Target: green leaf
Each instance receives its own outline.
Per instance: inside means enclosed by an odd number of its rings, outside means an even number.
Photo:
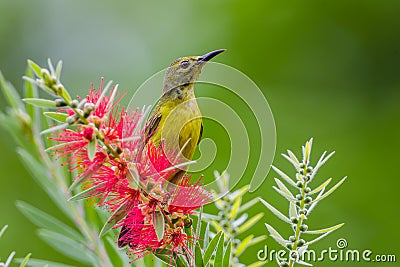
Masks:
[[[28,64],[34,72],[37,77],[41,77],[41,67],[31,60],[28,60]]]
[[[203,242],[203,248],[206,248],[207,247],[209,243],[210,233],[210,223],[207,223],[204,235]]]
[[[195,266],[198,267],[203,267],[204,265],[203,260],[203,256],[201,251],[200,246],[198,243],[195,247]]]
[[[153,216],[153,225],[155,229],[156,234],[159,242],[160,241],[164,238],[165,223],[163,214],[159,211],[154,211]]]
[[[28,264],[27,262],[26,266],[31,267],[42,267],[47,265],[50,267],[76,267],[74,266],[68,265],[60,263],[48,261],[47,260],[35,259],[29,259]],[[20,258],[15,260],[17,263],[21,263],[25,260]]]
[[[38,107],[49,108],[55,108],[56,106],[56,105],[55,101],[50,100],[46,99],[34,98],[26,98],[22,99],[24,102]]]
[[[113,267],[122,267],[129,266],[128,264],[124,264],[124,262],[128,263],[130,259],[124,258],[123,259],[121,254],[125,254],[126,255],[123,250],[118,249],[118,248],[115,241],[108,237],[107,237],[105,243],[104,241],[104,246],[107,253],[107,257],[111,259],[112,259],[112,261]]]
[[[229,241],[226,248],[223,259],[222,266],[225,267],[230,267],[231,253],[232,249],[232,245],[231,241]]]
[[[331,182],[332,178],[330,178],[327,180],[315,189],[310,192],[309,194],[311,195],[319,192],[323,189],[326,188],[327,185]]]
[[[306,165],[307,164],[310,162],[311,149],[312,149],[313,138],[310,139],[310,140],[306,142],[305,146],[301,147],[303,148],[303,161]]]
[[[127,204],[125,203],[119,207],[112,215],[105,224],[101,230],[99,235],[100,237],[102,236],[110,230],[115,224],[126,216],[128,212],[126,208]]]
[[[251,200],[242,205],[241,206],[238,211],[238,213],[241,213],[247,210],[259,202],[258,198],[255,198]]]
[[[55,72],[57,80],[60,80],[62,68],[62,63],[64,63],[60,60],[61,61],[58,61]]]
[[[63,123],[65,124],[62,124],[52,127],[49,128],[40,132],[40,135],[43,135],[55,132],[61,130],[62,130],[68,127],[70,125],[67,123]]]
[[[266,235],[263,235],[256,237],[252,239],[251,240],[248,244],[248,247],[255,245],[267,239],[267,236]]]
[[[238,213],[238,211],[240,207],[242,201],[242,197],[238,197],[234,202],[233,207],[232,205],[232,209],[229,215],[228,216],[229,219],[231,219],[235,218]]]
[[[208,263],[211,257],[215,250],[218,243],[221,238],[222,235],[223,237],[223,233],[221,230],[220,233],[219,231],[210,242],[207,247],[204,254],[203,261],[207,263]]]
[[[70,116],[69,115],[65,113],[55,112],[44,112],[43,114],[47,117],[54,120],[58,122],[65,123],[66,123],[66,119]]]
[[[268,224],[265,224],[269,232],[271,237],[279,244],[285,248],[286,248],[287,243],[288,243],[274,228]]]
[[[31,120],[34,125],[36,131],[40,131],[40,120],[36,119],[39,117],[39,113],[37,109],[33,106],[32,105],[28,105],[26,106],[27,114],[30,116]],[[25,80],[24,83],[24,95],[23,93],[24,98],[38,98],[38,91],[36,86],[30,82]],[[33,77],[33,74],[31,68],[27,67],[26,72],[26,77]]]
[[[74,218],[70,210],[67,206],[65,199],[64,194],[59,187],[58,187],[45,166],[40,162],[33,158],[31,154],[30,154],[25,150],[21,148],[17,148],[17,152],[19,156],[21,161],[30,173],[35,180],[44,190],[63,212],[71,218]]]
[[[345,224],[343,223],[336,225],[331,227],[318,230],[309,230],[304,233],[311,234],[321,234],[329,232],[332,232],[340,228]]]
[[[297,217],[297,210],[296,206],[294,202],[290,202],[289,207],[289,216],[290,218]]]
[[[283,179],[291,185],[292,185],[292,186],[297,188],[296,183],[287,175],[282,171],[276,167],[272,165],[271,168]]]
[[[89,198],[98,194],[97,188],[98,188],[108,182],[102,182],[79,193],[71,197],[68,201],[74,201],[81,200]]]
[[[11,251],[11,253],[7,259],[5,263],[2,264],[2,267],[9,267],[13,259],[13,258],[15,255],[16,254],[14,250],[12,253]]]
[[[16,109],[20,109],[25,110],[24,106],[20,99],[20,96],[16,90],[12,85],[12,84],[6,81],[3,76],[0,70],[0,89],[2,90],[5,97],[8,103],[12,108]]]
[[[82,244],[70,238],[58,233],[44,229],[37,230],[40,238],[41,238],[55,249],[61,253],[69,257],[82,263],[89,264],[93,264],[95,257],[91,251],[86,247]]]
[[[77,232],[73,229],[55,218],[35,207],[29,204],[22,201],[17,201],[16,204],[17,208],[33,223],[39,227],[48,229],[63,235],[68,236],[73,239],[79,241],[84,241],[83,237]]]
[[[292,196],[288,194],[287,193],[282,191],[276,187],[274,186],[272,186],[275,191],[279,193],[279,194],[285,198],[290,202],[296,202],[296,199]]]
[[[240,256],[245,250],[249,245],[249,244],[253,238],[254,236],[255,235],[250,235],[248,236],[242,240],[238,247],[237,247],[235,252],[234,252],[236,257]]]
[[[288,218],[275,208],[267,202],[261,198],[258,199],[273,213],[280,219],[285,222],[289,224],[291,224],[291,222],[289,218]]]
[[[1,238],[3,234],[4,234],[8,227],[8,225],[7,225],[3,226],[3,227],[0,231],[0,238]]]
[[[70,95],[67,90],[63,87],[62,88],[60,94],[59,92],[60,98],[61,96],[68,105],[70,103],[72,99]]]
[[[219,240],[216,252],[215,251],[214,265],[212,266],[217,267],[223,266],[222,265],[223,260],[224,252],[223,254],[224,242],[224,235],[222,235],[222,236]]]
[[[323,195],[319,197],[314,200],[313,199],[313,204],[314,202],[316,203],[320,201],[328,196],[336,190],[347,178],[347,176],[345,177],[341,180],[334,186],[324,194]]]
[[[250,267],[257,267],[264,266],[265,263],[260,261],[253,263],[247,266]]]
[[[264,213],[262,212],[260,213],[259,213],[254,216],[253,216],[243,224],[241,225],[237,231],[237,234],[240,234],[246,231],[256,224],[264,215]]]
[[[21,263],[19,267],[25,267],[31,255],[31,253],[27,254],[26,256]]]
[[[91,141],[90,139],[90,143],[89,141],[87,150],[88,154],[88,157],[90,161],[93,161],[95,157],[97,145],[97,139],[94,135]]]

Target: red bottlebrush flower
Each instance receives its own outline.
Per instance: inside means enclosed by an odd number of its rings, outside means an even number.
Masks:
[[[118,245],[121,247],[128,245],[137,257],[145,256],[144,252],[149,249],[154,249],[159,248],[161,244],[158,240],[155,230],[154,226],[149,222],[149,214],[147,209],[142,210],[137,206],[132,208],[128,215],[121,222],[121,231],[118,240]],[[149,206],[144,206],[147,208]]]
[[[206,204],[210,203],[213,199],[212,194],[205,189],[201,184],[201,178],[194,184],[190,184],[191,175],[185,175],[180,184],[174,190],[168,203],[168,208],[169,212],[177,212],[185,214],[189,214],[198,208]]]

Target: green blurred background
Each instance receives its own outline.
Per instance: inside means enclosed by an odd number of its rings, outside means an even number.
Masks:
[[[346,238],[350,249],[369,249],[376,253],[400,255],[399,208],[396,197],[400,184],[397,169],[400,145],[400,1],[369,0],[325,1],[234,1],[230,0],[176,1],[90,1],[44,1],[0,0],[0,68],[6,78],[20,89],[27,58],[44,65],[47,58],[64,61],[62,81],[75,93],[83,95],[92,81],[98,83],[100,76],[117,81],[122,89],[133,90],[151,75],[167,66],[175,58],[184,55],[195,55],[219,48],[228,48],[227,52],[215,59],[241,70],[256,82],[268,100],[275,118],[277,130],[277,154],[274,164],[291,173],[292,168],[278,155],[289,148],[300,154],[300,147],[309,137],[315,137],[314,161],[324,149],[337,151],[336,155],[321,171],[317,177],[321,181],[332,176],[336,182],[343,176],[350,176],[344,186],[319,206],[309,221],[310,226],[324,227],[344,221],[346,226],[315,246],[321,249],[334,245],[339,237]],[[0,242],[0,256],[2,260],[14,249],[19,258],[32,251],[34,257],[74,264],[41,241],[35,234],[36,229],[15,207],[15,201],[20,199],[29,202],[50,213],[63,218],[41,188],[33,181],[18,160],[11,136],[0,128],[0,212],[0,225],[9,224],[9,229]],[[262,187],[246,198],[261,196],[281,209],[286,209],[286,204],[272,188],[274,175],[271,171]],[[267,211],[263,220],[283,230],[286,226]],[[242,258],[247,263],[256,261],[256,252],[265,245],[261,244],[246,253]],[[266,229],[261,222],[251,231],[256,234],[267,234]],[[366,263],[344,263],[336,262],[335,266],[366,266]],[[4,111],[6,100],[0,95],[0,107]],[[277,248],[271,238],[264,242],[270,247]],[[213,128],[204,129],[207,136],[213,137]],[[333,266],[330,261],[314,264],[320,266]],[[266,209],[259,205],[250,212]],[[398,266],[387,263],[382,266]]]

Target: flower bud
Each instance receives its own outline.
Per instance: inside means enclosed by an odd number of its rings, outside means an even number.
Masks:
[[[70,104],[70,107],[73,108],[77,108],[77,107],[79,104],[79,102],[75,99],[76,100],[72,100]]]
[[[311,192],[311,188],[309,187],[308,186],[305,190],[305,194],[306,192],[307,194]]]
[[[310,197],[306,197],[304,200],[305,204],[308,204],[312,202],[312,198]]]
[[[54,100],[56,107],[63,107],[67,105],[65,101],[62,99],[55,99],[55,102]]]
[[[184,221],[184,227],[186,228],[190,228],[192,226],[193,222],[194,221],[190,218],[185,218]]]
[[[297,224],[298,223],[298,219],[296,217],[292,217],[291,220],[291,221],[293,224]]]
[[[302,224],[304,225],[301,225],[299,229],[300,229],[301,232],[303,232],[307,231],[308,227],[306,224]]]
[[[296,184],[297,187],[301,188],[303,185],[304,184],[300,181],[299,180]]]
[[[297,247],[301,247],[305,244],[305,240],[304,239],[300,239],[297,244],[299,246]]]
[[[289,239],[289,241],[293,242],[297,241],[296,240],[295,236],[290,236]]]
[[[297,200],[302,200],[303,198],[304,197],[300,194],[297,194],[296,197]]]

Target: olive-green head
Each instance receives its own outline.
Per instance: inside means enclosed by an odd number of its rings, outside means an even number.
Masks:
[[[205,54],[201,56],[194,56],[182,57],[175,60],[168,68],[165,75],[164,82],[164,86],[163,93],[177,87],[189,85],[195,83],[200,74],[201,70],[205,64],[207,62],[217,55],[225,51],[225,49],[220,49]]]

